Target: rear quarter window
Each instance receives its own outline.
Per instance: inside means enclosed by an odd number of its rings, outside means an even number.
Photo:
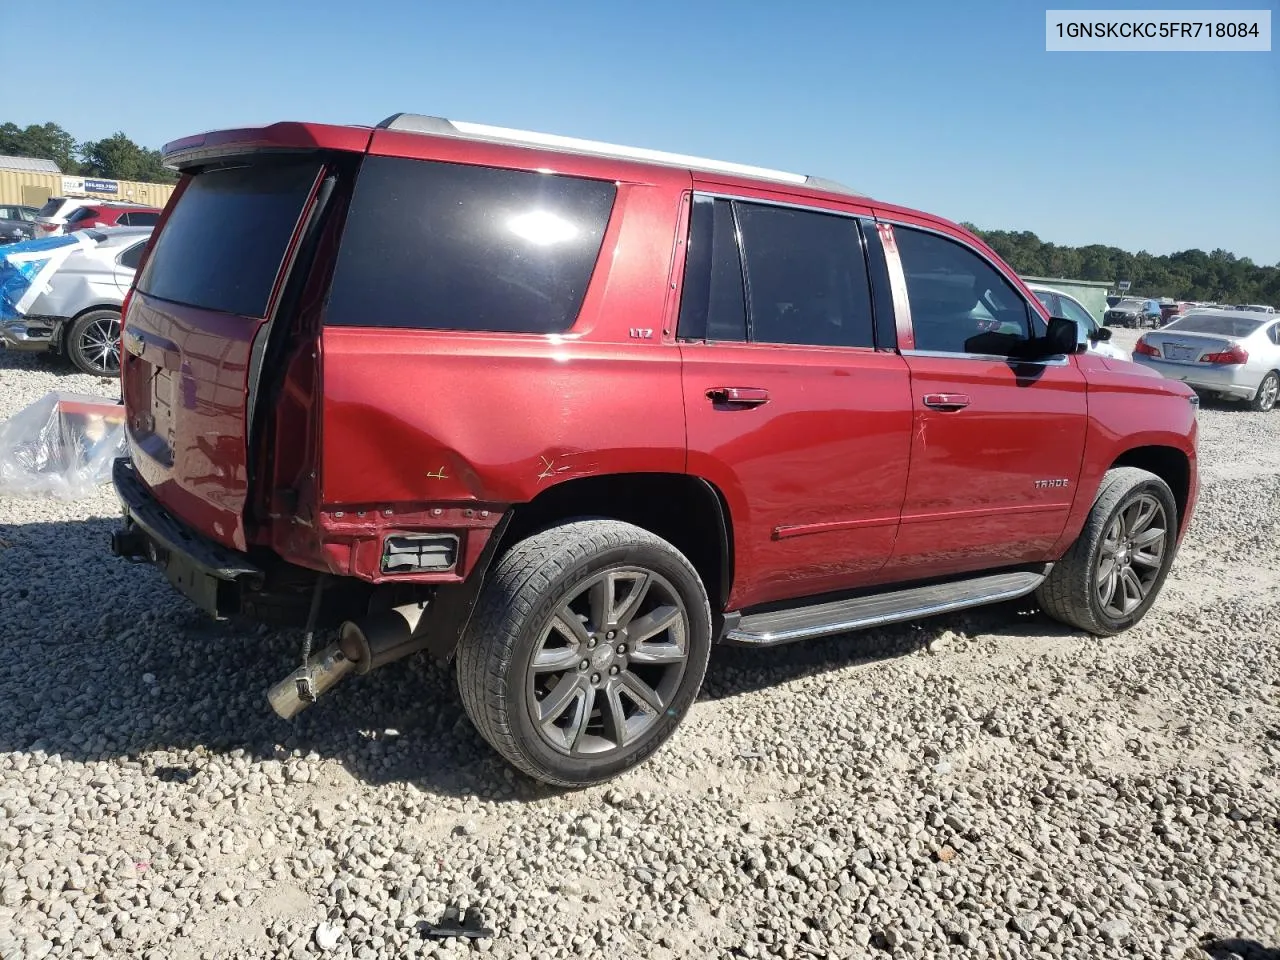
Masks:
[[[291,240],[322,167],[318,160],[262,162],[197,174],[183,192],[156,241],[137,286],[145,295],[210,310],[257,318],[264,316]]]
[[[600,250],[616,192],[614,183],[506,169],[385,157],[367,157],[361,166],[346,223],[326,314],[327,324],[548,334],[567,331],[576,320]]]

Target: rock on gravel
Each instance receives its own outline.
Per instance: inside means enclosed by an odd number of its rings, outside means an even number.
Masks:
[[[1204,486],[1199,513],[1159,604],[1137,629],[1105,641],[1069,631],[1036,614],[1028,602],[774,651],[715,651],[703,695],[676,740],[647,766],[601,788],[562,794],[523,781],[493,757],[464,719],[449,671],[423,659],[350,681],[292,724],[277,720],[265,704],[264,687],[294,666],[299,636],[209,622],[172,593],[155,571],[111,559],[106,544],[118,510],[109,492],[75,504],[0,499],[0,957],[278,958],[649,956],[834,957],[1207,957],[1201,943],[1280,947],[1280,419],[1211,403],[1201,413]],[[91,392],[97,384],[50,363],[0,353],[0,418],[58,386]],[[496,935],[473,943],[424,941],[417,924],[477,910]]]

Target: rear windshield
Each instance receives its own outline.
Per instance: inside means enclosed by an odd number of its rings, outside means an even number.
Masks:
[[[197,174],[186,188],[159,235],[137,286],[146,295],[205,309],[256,318],[265,316],[273,287],[306,202],[321,170],[319,160],[261,163]]]
[[[1248,336],[1258,329],[1265,320],[1245,317],[1227,317],[1199,314],[1191,314],[1167,325],[1165,329],[1189,333],[1199,333],[1240,338]]]
[[[614,183],[506,169],[385,157],[364,159],[348,214],[326,314],[327,324],[534,333],[562,333],[575,323],[598,255],[616,192]]]
[[[56,197],[50,199],[37,211],[36,216],[43,217],[52,217],[56,215],[63,202],[63,198]]]
[[[67,218],[66,223],[69,225],[80,223],[94,218],[99,215],[99,211],[95,208],[82,207],[73,211]]]

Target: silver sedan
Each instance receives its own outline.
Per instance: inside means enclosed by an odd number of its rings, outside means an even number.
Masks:
[[[1204,309],[1193,311],[1157,331],[1146,334],[1139,339],[1133,353],[1133,360],[1170,378],[1181,380],[1199,392],[1248,402],[1255,411],[1271,411],[1280,397],[1280,316],[1261,312]]]

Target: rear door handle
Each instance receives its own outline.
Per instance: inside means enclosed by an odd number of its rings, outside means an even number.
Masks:
[[[924,405],[933,409],[948,411],[960,410],[968,406],[971,402],[969,397],[962,394],[937,393],[924,395],[923,400]]]
[[[754,407],[762,405],[769,401],[769,395],[767,389],[752,387],[719,387],[707,389],[706,395],[714,404],[744,407]]]

